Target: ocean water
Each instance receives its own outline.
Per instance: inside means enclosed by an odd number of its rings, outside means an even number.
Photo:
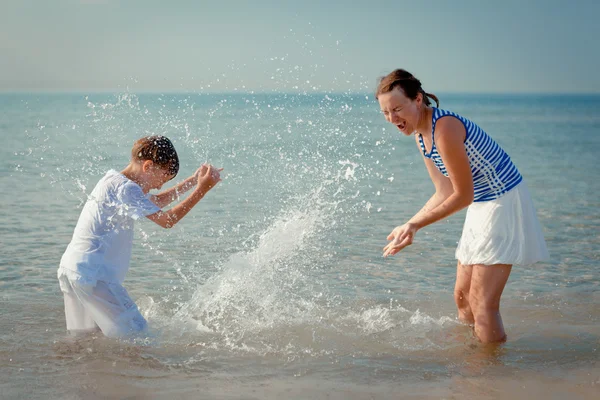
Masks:
[[[600,199],[600,182],[596,166],[600,144],[600,96],[472,95],[441,95],[442,106],[474,120],[498,141],[515,161],[531,191],[552,257],[550,261],[527,267],[515,266],[504,293],[501,309],[509,341],[500,347],[480,346],[468,327],[457,322],[452,293],[455,275],[454,249],[460,234],[464,212],[419,231],[414,244],[391,259],[380,256],[389,232],[415,214],[434,191],[414,142],[385,122],[373,97],[367,94],[0,94],[0,141],[0,240],[0,397],[33,399],[122,398],[408,398],[596,398],[600,392]],[[224,168],[222,180],[175,229],[163,230],[150,222],[138,221],[131,267],[125,286],[150,323],[148,336],[122,342],[97,335],[75,339],[66,334],[62,299],[55,273],[87,195],[107,169],[125,167],[133,140],[154,133],[171,137],[183,163],[177,180],[186,178],[204,161]]]

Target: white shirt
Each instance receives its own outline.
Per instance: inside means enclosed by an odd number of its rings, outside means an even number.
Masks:
[[[64,273],[73,278],[93,284],[98,280],[122,284],[129,268],[133,239],[133,221],[160,211],[159,207],[149,200],[149,195],[144,194],[141,187],[115,170],[110,170],[96,185],[84,206],[74,231],[73,237],[61,259],[59,274]]]

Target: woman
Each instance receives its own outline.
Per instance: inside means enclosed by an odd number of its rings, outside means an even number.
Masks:
[[[439,106],[439,98],[422,90],[420,81],[407,71],[397,69],[381,79],[375,94],[385,118],[407,136],[414,135],[435,188],[435,192],[422,209],[406,223],[395,228],[387,238],[390,242],[384,248],[384,256],[393,255],[412,243],[418,230],[468,207],[462,235],[455,254],[458,261],[456,284],[454,294],[460,320],[474,325],[475,334],[482,343],[501,342],[507,340],[499,310],[500,298],[513,264],[530,264],[549,258],[546,246],[530,195],[521,175],[505,151],[474,123],[459,115],[432,106],[431,99]]]

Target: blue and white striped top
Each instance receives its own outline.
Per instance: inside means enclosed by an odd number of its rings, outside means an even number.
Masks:
[[[522,176],[506,152],[483,130],[473,122],[455,113],[433,107],[432,126],[432,149],[428,154],[422,137],[419,133],[419,143],[424,156],[431,159],[443,175],[448,176],[444,163],[436,148],[434,134],[437,120],[446,116],[453,116],[462,122],[466,131],[466,138],[464,142],[469,161],[473,179],[474,189],[474,202],[481,202],[496,199],[513,188],[522,181]]]

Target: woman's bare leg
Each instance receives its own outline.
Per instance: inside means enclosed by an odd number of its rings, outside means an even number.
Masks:
[[[454,297],[457,307],[459,320],[469,324],[474,324],[474,317],[469,302],[469,297],[472,275],[472,266],[468,265],[462,265],[459,260],[457,267],[456,283],[454,290]]]
[[[512,265],[504,264],[497,264],[495,265],[473,265],[472,269],[471,282],[469,294],[469,304],[473,313],[475,328],[475,334],[482,343],[492,343],[506,341],[506,335],[499,309],[501,296],[511,271]]]

